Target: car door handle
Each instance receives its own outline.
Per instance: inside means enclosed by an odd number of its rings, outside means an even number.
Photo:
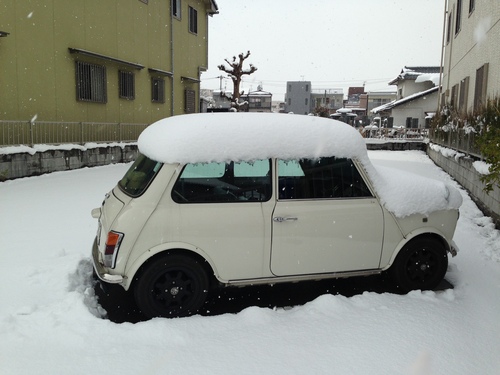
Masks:
[[[273,221],[276,222],[295,221],[299,220],[298,219],[297,217],[273,217]]]

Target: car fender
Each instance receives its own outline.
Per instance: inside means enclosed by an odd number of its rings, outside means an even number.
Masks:
[[[414,230],[410,232],[404,237],[400,241],[395,248],[387,264],[381,266],[382,271],[388,270],[393,263],[399,253],[407,243],[411,242],[414,239],[421,236],[432,235],[430,236],[438,237],[443,243],[447,252],[451,250],[451,245],[443,234],[435,228],[429,227],[423,227]]]
[[[214,263],[207,253],[198,247],[188,243],[178,242],[171,242],[158,245],[142,253],[132,264],[127,266],[124,280],[122,284],[125,290],[129,289],[135,276],[141,267],[150,259],[162,253],[172,250],[196,254],[203,258],[210,266],[216,279],[220,281],[219,274]]]

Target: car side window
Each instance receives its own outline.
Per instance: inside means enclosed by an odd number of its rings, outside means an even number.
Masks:
[[[172,190],[172,199],[178,203],[208,203],[231,202],[260,202],[269,200],[272,194],[271,171],[271,161],[267,160],[257,160],[253,162],[204,163],[188,164],[184,167]]]
[[[322,199],[345,198],[373,197],[371,192],[351,159],[328,157],[327,158],[295,160],[278,160],[278,183],[279,199]]]

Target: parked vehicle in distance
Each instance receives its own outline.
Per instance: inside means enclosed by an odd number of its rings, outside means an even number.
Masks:
[[[148,317],[175,317],[193,315],[202,307],[210,290],[222,286],[237,286],[378,274],[388,270],[402,291],[435,288],[447,272],[448,252],[456,253],[452,239],[456,227],[461,197],[457,190],[439,181],[397,175],[397,186],[391,182],[392,171],[376,169],[369,161],[364,140],[355,129],[339,121],[308,116],[254,113],[214,113],[176,116],[159,121],[146,129],[139,138],[140,155],[114,189],[108,193],[101,207],[93,210],[92,215],[98,219],[98,229],[92,252],[95,271],[102,282],[119,284],[133,295],[140,310]]]

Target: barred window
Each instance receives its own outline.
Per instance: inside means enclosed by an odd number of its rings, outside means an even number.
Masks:
[[[186,89],[185,92],[185,112],[189,114],[190,113],[195,113],[196,107],[196,95],[194,90]]]
[[[77,91],[76,96],[78,101],[85,101],[101,103],[107,103],[106,75],[106,70],[105,66],[87,63],[80,61],[76,61],[76,86]]]
[[[152,102],[161,103],[165,103],[165,80],[161,78],[156,78],[154,77],[151,79],[152,83]]]
[[[197,10],[191,7],[189,7],[189,31],[195,34],[197,34],[198,27],[197,22]]]
[[[133,100],[135,97],[135,92],[134,75],[132,72],[124,71],[119,71],[119,97],[124,99]]]

